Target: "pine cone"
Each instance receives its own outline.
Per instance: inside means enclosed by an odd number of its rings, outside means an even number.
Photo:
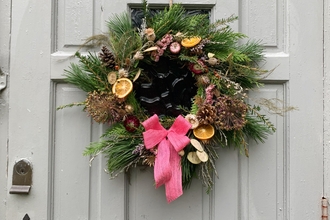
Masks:
[[[205,104],[201,106],[200,107],[198,110],[196,115],[198,120],[200,123],[201,124],[213,124],[215,119],[216,119],[216,114],[217,112],[215,107],[209,104]]]
[[[114,69],[115,65],[116,65],[115,60],[115,58],[112,52],[105,46],[104,45],[101,49],[101,52],[99,53],[99,57],[102,63],[107,67],[111,69]]]

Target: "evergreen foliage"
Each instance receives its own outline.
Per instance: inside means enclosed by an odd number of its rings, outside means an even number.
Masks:
[[[262,46],[260,41],[250,40],[246,41],[247,36],[231,29],[230,24],[238,19],[235,15],[211,23],[207,14],[189,15],[181,4],[175,4],[156,14],[151,14],[147,1],[142,0],[144,19],[142,25],[137,28],[133,27],[130,16],[126,13],[112,16],[107,23],[109,33],[89,38],[88,42],[104,43],[104,52],[109,48],[113,57],[106,66],[94,52],[83,55],[78,52],[74,55],[80,60],[78,64],[72,63],[65,73],[65,81],[76,86],[89,94],[96,91],[95,99],[104,94],[111,96],[111,107],[118,120],[102,135],[101,140],[90,144],[83,153],[93,158],[100,154],[104,154],[108,160],[108,172],[114,177],[130,168],[139,164],[146,164],[152,166],[157,154],[144,148],[143,131],[142,125],[137,127],[135,132],[130,132],[123,123],[127,117],[133,115],[143,122],[151,116],[147,109],[142,105],[135,89],[150,84],[157,74],[150,74],[160,62],[155,58],[169,60],[180,69],[189,69],[195,80],[196,94],[191,98],[192,102],[190,109],[181,108],[182,112],[196,116],[200,123],[212,125],[215,129],[214,136],[206,140],[201,139],[200,143],[208,156],[208,160],[199,164],[195,164],[190,161],[187,155],[196,150],[190,143],[184,149],[185,153],[181,158],[182,178],[183,188],[188,188],[194,178],[200,178],[203,185],[210,191],[213,185],[213,176],[217,175],[215,162],[218,158],[217,147],[228,147],[233,146],[248,157],[247,147],[249,139],[260,143],[276,130],[274,126],[266,116],[261,114],[259,106],[252,106],[247,104],[247,94],[249,90],[262,86],[259,80],[262,74],[268,71],[260,69],[257,64],[264,59]],[[123,98],[116,98],[115,82],[109,82],[109,73],[114,74],[115,79],[123,77],[132,81],[133,91],[127,96]],[[160,122],[164,128],[169,129],[175,120],[174,115],[161,115]],[[199,41],[191,46],[183,46],[183,40],[190,41],[195,36]],[[170,48],[172,42],[180,44],[180,52],[174,53]],[[147,28],[156,35],[154,40],[147,39],[146,34]],[[87,104],[82,102],[61,106],[57,109]],[[192,130],[186,135],[191,139],[198,139]],[[92,108],[99,117],[109,112],[101,112]],[[171,83],[172,87],[184,77],[179,77]],[[102,106],[102,100],[96,103]],[[226,120],[220,120],[227,115]],[[126,110],[127,106],[131,111]]]

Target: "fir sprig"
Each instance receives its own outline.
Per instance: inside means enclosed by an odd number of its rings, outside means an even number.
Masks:
[[[67,105],[62,105],[56,108],[56,110],[61,110],[65,108],[77,106],[85,106],[86,102],[72,102],[74,103],[66,104]]]
[[[186,19],[185,12],[184,8],[180,5],[175,3],[172,7],[168,8],[166,8],[158,13],[151,19],[150,26],[152,26],[155,31],[155,32],[157,39],[161,38],[163,36],[167,33],[171,32],[172,31],[173,33],[182,32],[184,33],[189,32],[189,28],[190,20]]]
[[[251,114],[256,116],[256,117],[260,119],[258,120],[264,123],[268,129],[264,129],[267,130],[271,130],[273,132],[277,131],[276,130],[275,126],[270,121],[266,116],[260,113],[261,108],[259,107],[261,106],[255,106],[257,105],[251,106],[250,105],[248,106],[250,111],[251,111]],[[256,124],[258,124],[257,122]]]

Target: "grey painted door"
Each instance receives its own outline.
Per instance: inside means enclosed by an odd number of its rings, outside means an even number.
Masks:
[[[22,219],[26,213],[33,219],[190,219],[194,220],[207,219],[219,220],[238,219],[262,220],[267,219],[319,219],[323,182],[323,147],[322,143],[323,121],[323,110],[322,106],[323,90],[322,75],[323,41],[322,17],[323,7],[322,2],[273,0],[230,0],[182,1],[186,6],[211,9],[211,20],[218,19],[234,14],[239,15],[240,19],[233,27],[251,37],[263,41],[267,57],[264,67],[268,69],[277,68],[264,80],[265,86],[252,93],[253,101],[258,102],[262,98],[280,100],[299,109],[283,115],[270,114],[271,120],[277,127],[277,132],[263,144],[249,143],[250,157],[245,157],[233,149],[220,149],[217,167],[219,178],[215,178],[214,190],[210,194],[206,194],[204,189],[197,180],[182,197],[170,204],[166,203],[163,188],[154,190],[152,170],[137,168],[128,175],[120,175],[111,181],[104,171],[105,159],[99,156],[90,168],[88,158],[82,156],[83,149],[91,141],[96,140],[105,128],[92,122],[81,109],[75,108],[55,111],[56,106],[79,100],[84,100],[85,94],[74,87],[63,83],[63,71],[73,60],[71,56],[86,37],[105,30],[105,20],[112,14],[127,10],[134,3],[141,3],[137,0],[96,1],[88,0],[79,1],[67,0],[37,2],[32,0],[24,2],[13,0],[12,13],[12,23],[10,80],[9,149],[8,158],[9,170],[8,188],[10,187],[11,169],[18,158],[28,158],[33,164],[33,185],[30,195],[6,195],[6,219]],[[168,4],[168,1],[150,0],[149,4]],[[305,34],[312,29],[314,34]]]

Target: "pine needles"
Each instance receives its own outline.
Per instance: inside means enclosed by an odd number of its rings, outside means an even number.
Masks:
[[[108,22],[109,34],[110,38],[109,45],[116,57],[116,61],[121,65],[119,66],[124,66],[126,59],[130,59],[132,55],[136,50],[142,46],[142,42],[140,37],[136,31],[132,27],[132,23],[130,18],[127,13],[123,13],[118,15],[114,15]]]
[[[71,63],[69,70],[65,70],[65,81],[76,86],[86,92],[91,92],[95,90],[98,91],[110,91],[110,89],[107,80],[107,71],[105,67],[101,63],[101,62],[96,55],[89,52],[88,56],[84,56],[77,52],[75,53],[76,57],[79,58],[79,64]]]
[[[124,126],[120,123],[116,123],[110,128],[102,135],[103,140],[98,142],[92,143],[84,152],[85,157],[88,155],[92,157],[92,159],[96,156],[102,153],[108,158],[108,164],[107,162],[108,171],[112,177],[116,177],[120,173],[128,170],[132,166],[137,164],[140,160],[137,154],[133,154],[133,150],[135,149],[137,145],[141,143],[142,135],[141,133],[136,133],[133,138],[132,135],[126,131]]]

